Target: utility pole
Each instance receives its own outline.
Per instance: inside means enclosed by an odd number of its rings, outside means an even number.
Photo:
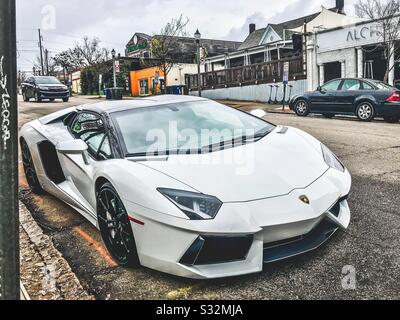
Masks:
[[[19,229],[18,186],[18,119],[17,96],[16,33],[16,21],[15,0],[1,0],[0,5],[0,102],[2,106],[0,116],[0,300],[18,300],[20,296],[19,255]]]
[[[42,38],[41,31],[42,30],[38,29],[39,39],[40,56],[41,64],[41,75],[44,75],[44,64],[43,55],[42,42]]]
[[[194,35],[195,37],[197,49],[197,67],[198,75],[197,73],[198,91],[198,96],[200,97],[202,96],[201,77],[201,60],[201,47],[200,42],[201,38],[201,34],[197,28],[195,35]]]
[[[49,53],[48,49],[45,49],[45,54],[46,70],[46,75],[49,76]]]

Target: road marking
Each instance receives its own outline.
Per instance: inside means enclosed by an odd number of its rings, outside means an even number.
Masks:
[[[112,258],[104,247],[87,233],[79,227],[74,227],[72,230],[77,233],[93,247],[106,261],[111,267],[117,267],[118,265]]]

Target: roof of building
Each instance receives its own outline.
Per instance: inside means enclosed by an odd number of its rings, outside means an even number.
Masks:
[[[138,32],[134,34],[134,35],[128,43],[127,46],[128,46],[133,43],[133,38],[134,40],[135,35],[145,39],[147,40],[151,40],[153,38],[164,38],[162,37],[170,38],[174,41],[176,42],[187,43],[195,43],[196,39],[193,37],[171,36],[155,35],[153,36],[143,33]],[[212,46],[216,46],[227,47],[227,49],[236,49],[240,46],[242,42],[238,41],[227,40],[215,39],[202,38],[201,40],[202,44],[204,44]]]
[[[306,22],[307,23],[311,21],[321,14],[321,10],[320,12],[315,13],[305,16],[277,24],[269,24],[264,28],[259,29],[251,33],[240,46],[238,50],[245,50],[250,48],[259,46],[266,31],[269,26],[283,39],[285,30],[286,30],[286,37],[290,37],[294,33],[290,30],[297,28],[301,26]],[[331,8],[330,11],[341,14],[337,8]]]

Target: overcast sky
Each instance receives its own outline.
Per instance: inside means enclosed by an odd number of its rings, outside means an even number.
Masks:
[[[189,0],[48,0],[17,0],[17,24],[18,58],[19,69],[28,71],[32,70],[32,62],[38,54],[37,44],[38,40],[37,29],[42,28],[45,47],[53,54],[70,47],[84,36],[97,37],[103,41],[102,45],[109,48],[114,48],[119,52],[124,53],[125,46],[135,32],[142,32],[150,34],[158,33],[165,23],[181,14],[189,18],[188,33],[193,34],[198,27],[204,38],[210,38],[242,41],[247,37],[249,23],[256,23],[258,28],[265,27],[269,22],[277,23],[296,18],[319,11],[322,5],[328,8],[335,6],[335,0],[203,0],[199,1]],[[347,14],[353,14],[353,5],[356,0],[345,0]]]

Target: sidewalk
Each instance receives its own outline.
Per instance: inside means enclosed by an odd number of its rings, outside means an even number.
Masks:
[[[92,300],[95,298],[85,290],[67,262],[53,244],[51,237],[45,235],[32,216],[28,209],[20,201],[20,258],[21,280],[21,300]]]
[[[294,112],[290,110],[288,106],[287,105],[283,111],[283,105],[273,105],[266,103],[253,101],[249,101],[227,100],[219,100],[219,102],[239,109],[245,111],[251,111],[257,109],[261,109],[268,113],[294,114]]]

